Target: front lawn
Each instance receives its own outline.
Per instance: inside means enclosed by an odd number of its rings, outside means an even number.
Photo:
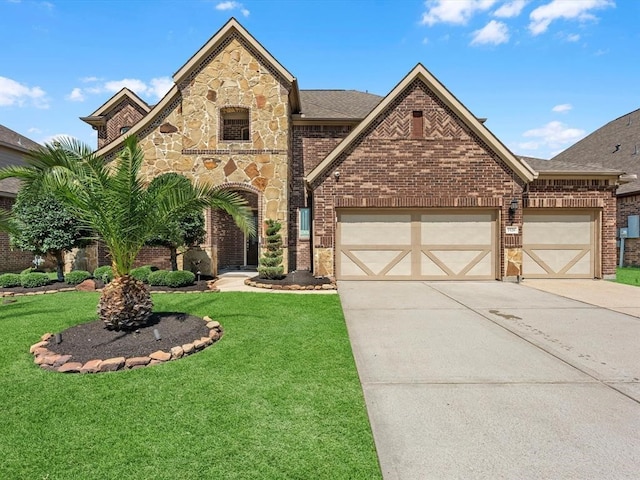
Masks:
[[[634,267],[623,267],[621,268],[617,268],[616,275],[616,282],[626,284],[637,286],[640,286],[640,268]]]
[[[5,479],[298,479],[372,479],[381,478],[363,398],[346,331],[338,296],[243,293],[154,295],[155,311],[182,311],[219,320],[226,332],[222,340],[208,349],[187,358],[154,367],[96,375],[59,374],[40,370],[27,350],[44,332],[56,332],[78,323],[94,320],[98,293],[69,292],[51,295],[16,297],[17,303],[0,304],[0,419],[0,478]]]

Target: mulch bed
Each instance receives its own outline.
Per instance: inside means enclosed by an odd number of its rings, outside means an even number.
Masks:
[[[288,286],[294,285],[307,286],[312,286],[323,285],[332,283],[330,279],[326,277],[315,277],[310,271],[296,271],[288,274],[281,279],[264,279],[257,276],[248,279],[251,281],[266,284]]]
[[[0,294],[6,293],[21,294],[52,291],[57,291],[65,289],[75,290],[75,285],[71,285],[64,282],[53,281],[45,286],[33,288],[16,287],[8,288],[0,288]],[[189,286],[173,288],[172,287],[156,286],[149,286],[151,292],[198,292],[210,290],[207,280],[200,280]],[[103,288],[103,282],[99,281],[95,281],[97,289]]]
[[[108,330],[103,322],[99,320],[75,326],[61,332],[61,343],[57,344],[53,338],[49,342],[47,349],[52,352],[63,355],[71,355],[73,362],[85,363],[94,359],[105,359],[117,357],[143,357],[159,350],[169,351],[172,347],[190,343],[209,334],[209,330],[202,318],[182,313],[169,312],[153,314],[147,325],[136,330],[128,332]],[[154,328],[160,333],[161,340],[155,340]]]

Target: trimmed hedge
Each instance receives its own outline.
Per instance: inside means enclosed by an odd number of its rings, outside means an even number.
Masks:
[[[166,280],[167,286],[174,288],[179,287],[187,286],[193,284],[195,279],[195,274],[190,271],[183,271],[171,271],[167,273]]]
[[[148,279],[148,283],[153,286],[167,286],[167,276],[170,272],[163,270],[157,270],[150,273]]]
[[[16,287],[21,285],[21,275],[14,273],[8,273],[0,275],[0,288],[7,288]]]
[[[113,270],[111,266],[107,265],[108,266],[101,266],[95,269],[93,275],[95,279],[100,280],[106,284],[113,280]]]
[[[137,280],[141,281],[148,284],[149,282],[149,275],[153,272],[158,270],[156,266],[147,265],[135,268],[130,271],[130,275]]]
[[[25,288],[35,288],[39,287],[44,286],[50,283],[49,276],[45,273],[36,272],[33,272],[20,275],[21,286]]]
[[[195,274],[189,271],[174,271],[159,270],[152,272],[149,276],[149,284],[153,286],[165,286],[175,288],[191,285],[194,283],[195,278]]]
[[[88,279],[92,277],[91,273],[87,271],[81,270],[76,270],[68,273],[64,275],[65,283],[72,285],[77,285]]]

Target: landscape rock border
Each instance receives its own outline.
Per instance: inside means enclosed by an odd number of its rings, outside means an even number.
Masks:
[[[337,290],[337,286],[334,282],[318,285],[300,285],[298,284],[284,285],[265,283],[258,282],[251,279],[247,279],[243,282],[248,286],[259,288],[277,290],[290,290],[294,291],[307,290]]]
[[[186,344],[172,347],[169,352],[159,350],[143,357],[118,357],[106,359],[93,359],[83,363],[73,361],[72,355],[64,355],[53,352],[47,349],[50,341],[55,338],[54,334],[46,333],[41,337],[41,341],[31,346],[29,352],[34,355],[34,362],[42,368],[46,370],[62,373],[99,373],[141,368],[176,360],[203,350],[218,341],[223,336],[223,330],[219,322],[205,316],[203,320],[209,330],[209,334]]]

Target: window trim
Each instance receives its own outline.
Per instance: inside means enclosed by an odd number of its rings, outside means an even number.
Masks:
[[[298,238],[301,239],[306,240],[310,239],[311,227],[311,212],[310,208],[306,207],[302,207],[298,209]],[[306,226],[305,230],[302,226]]]

